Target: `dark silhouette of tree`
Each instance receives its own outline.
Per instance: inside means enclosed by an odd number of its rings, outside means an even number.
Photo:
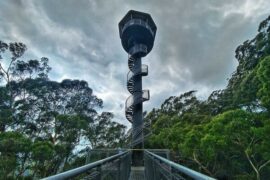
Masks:
[[[92,89],[88,85],[86,81],[65,79],[61,82],[52,81],[47,77],[51,69],[48,64],[48,58],[35,59],[26,61],[21,59],[27,47],[21,43],[12,43],[8,44],[0,41],[0,80],[1,84],[0,89],[0,173],[2,178],[17,178],[21,176],[39,178],[54,174],[60,171],[68,168],[72,168],[71,163],[77,158],[74,152],[82,140],[91,143],[91,148],[100,147],[114,147],[123,145],[123,137],[125,133],[125,126],[113,121],[113,113],[104,112],[99,115],[96,110],[102,108],[103,101],[95,96]]]

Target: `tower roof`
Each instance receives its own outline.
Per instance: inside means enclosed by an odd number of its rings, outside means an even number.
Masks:
[[[119,28],[120,36],[121,38],[121,30],[128,21],[132,19],[141,19],[146,22],[147,22],[147,23],[151,28],[154,33],[156,32],[157,28],[150,14],[146,13],[133,10],[130,10],[123,18],[119,23]]]

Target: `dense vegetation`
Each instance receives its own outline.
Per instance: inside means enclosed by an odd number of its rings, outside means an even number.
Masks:
[[[154,109],[146,115],[145,120],[150,126],[151,135],[145,144],[147,148],[164,148],[172,150],[174,160],[189,167],[219,179],[269,179],[270,175],[270,29],[270,16],[259,25],[258,33],[254,39],[246,41],[236,49],[236,58],[240,64],[232,75],[225,89],[215,91],[205,100],[199,100],[195,95],[196,91],[190,91],[178,96],[169,97],[158,109]],[[51,69],[48,64],[48,59],[44,58],[24,61],[22,57],[27,47],[21,43],[7,43],[0,41],[0,174],[3,179],[28,179],[44,177],[83,164],[87,150],[78,148],[78,144],[88,144],[90,148],[111,147],[124,147],[127,143],[124,126],[111,120],[114,114],[107,112],[97,113],[98,109],[102,108],[102,100],[95,96],[91,89],[85,81],[67,79],[60,82],[52,81],[47,77]]]
[[[236,70],[232,75],[225,89],[212,92],[207,100],[200,100],[196,98],[195,91],[191,91],[178,96],[173,96],[169,98],[163,103],[159,109],[154,109],[148,113],[145,120],[151,123],[151,135],[147,143],[147,147],[152,148],[167,148],[172,150],[175,154],[174,160],[211,176],[221,179],[270,179],[270,16],[259,25],[258,33],[254,39],[246,41],[236,49],[236,58],[239,64]]]
[[[85,149],[87,143],[89,148],[112,147],[122,147],[125,141],[125,126],[116,122],[112,121],[113,113],[107,112],[97,113],[98,109],[102,108],[102,100],[97,97],[93,94],[92,90],[85,81],[67,79],[60,82],[51,81],[47,76],[51,69],[48,64],[48,59],[44,57],[38,60],[22,60],[22,56],[26,50],[26,46],[22,43],[7,43],[0,41],[0,175],[1,179],[28,179],[44,177],[76,166],[85,160],[86,150],[78,147],[79,144],[83,144]]]

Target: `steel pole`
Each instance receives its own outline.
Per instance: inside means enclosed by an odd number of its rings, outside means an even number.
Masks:
[[[142,100],[141,102],[136,105],[135,105],[134,109],[133,120],[133,133],[132,137],[133,142],[136,142],[136,140],[144,138],[143,137],[143,105]],[[136,143],[136,144],[131,148],[136,149],[132,154],[132,162],[133,166],[142,166],[143,164],[143,151],[139,149],[143,149],[143,142]],[[140,75],[134,77],[134,94],[139,94],[138,98],[141,99],[142,99],[142,76]],[[141,70],[141,57],[137,57],[135,60],[134,65],[134,72],[142,71]]]

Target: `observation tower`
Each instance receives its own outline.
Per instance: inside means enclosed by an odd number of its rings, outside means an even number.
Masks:
[[[128,66],[130,70],[127,75],[127,88],[131,95],[127,99],[125,105],[125,114],[128,121],[132,123],[132,143],[131,148],[134,149],[132,156],[132,162],[133,166],[139,166],[143,165],[143,151],[139,150],[144,148],[143,147],[143,102],[149,100],[150,98],[149,90],[142,90],[142,76],[148,76],[148,66],[141,63],[141,59],[147,55],[151,51],[153,47],[157,28],[153,20],[149,14],[137,11],[130,10],[119,23],[119,32],[121,40],[122,45],[124,49],[128,54]]]

